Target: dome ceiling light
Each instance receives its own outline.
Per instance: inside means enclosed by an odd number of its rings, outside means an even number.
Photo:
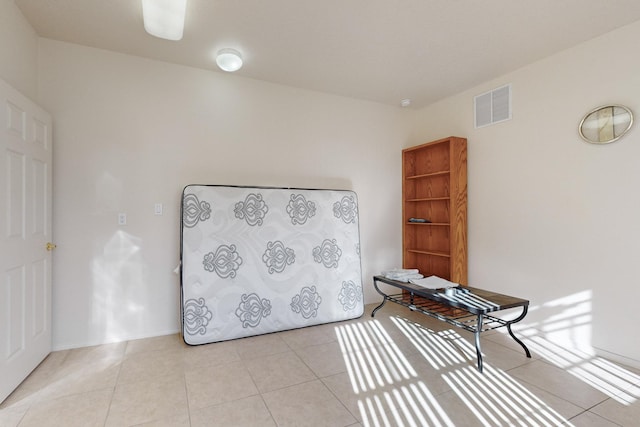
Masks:
[[[216,63],[220,69],[229,72],[234,72],[240,69],[243,64],[243,60],[241,54],[237,50],[229,48],[225,48],[218,51],[216,58]]]

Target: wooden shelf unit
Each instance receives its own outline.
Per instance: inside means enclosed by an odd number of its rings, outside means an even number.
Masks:
[[[436,275],[456,283],[467,285],[467,142],[465,138],[450,137],[402,150],[402,166],[403,180],[402,184],[403,250],[403,268],[418,268],[425,276]],[[409,222],[409,218],[420,218],[432,221],[427,223]]]

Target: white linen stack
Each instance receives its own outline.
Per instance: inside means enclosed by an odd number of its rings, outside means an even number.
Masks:
[[[385,277],[389,279],[405,282],[409,282],[411,280],[415,280],[422,279],[424,276],[420,274],[418,269],[401,269],[397,268],[386,271],[383,271],[382,274]]]
[[[438,289],[455,288],[461,286],[457,283],[452,282],[440,277],[433,275],[423,279],[411,279],[410,282],[418,286],[428,289]]]

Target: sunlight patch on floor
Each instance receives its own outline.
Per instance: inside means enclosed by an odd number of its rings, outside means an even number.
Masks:
[[[572,425],[534,394],[503,371],[486,364],[482,374],[476,368],[475,347],[453,330],[434,331],[400,316],[389,316],[396,333],[401,333],[448,386],[451,392],[435,395],[409,362],[383,324],[377,320],[343,325],[335,328],[354,393],[358,395],[357,406],[360,412],[363,426],[454,426],[452,419],[456,414],[448,414],[442,405],[449,399],[458,399],[463,402],[477,422],[484,426],[505,425]]]
[[[506,425],[516,425],[520,424],[535,426],[560,425],[572,425],[559,414],[503,371],[486,365],[483,374],[479,373],[475,368],[468,366],[444,374],[445,380],[473,412],[481,423],[485,426]]]

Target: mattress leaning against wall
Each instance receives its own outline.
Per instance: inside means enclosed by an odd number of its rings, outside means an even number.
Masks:
[[[182,333],[184,341],[191,345],[203,344],[361,317],[364,311],[361,268],[357,195],[353,192],[345,190],[299,189],[210,185],[188,185],[183,189],[181,225],[181,295]]]

